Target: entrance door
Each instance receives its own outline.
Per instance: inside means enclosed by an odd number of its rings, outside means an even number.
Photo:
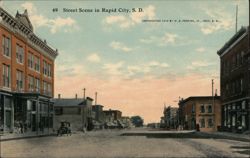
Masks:
[[[32,131],[36,131],[36,115],[34,114],[32,114]]]
[[[7,110],[6,110],[5,115],[6,117],[5,118],[6,122],[6,126],[9,130],[11,127],[11,111]]]

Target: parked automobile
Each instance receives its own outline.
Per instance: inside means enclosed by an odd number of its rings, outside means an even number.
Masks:
[[[65,134],[66,134],[68,135],[66,136],[71,135],[70,122],[64,121],[60,123],[62,124],[61,125],[57,131],[57,136],[61,136]]]

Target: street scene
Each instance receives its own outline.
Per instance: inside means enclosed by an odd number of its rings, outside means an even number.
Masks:
[[[250,157],[250,0],[231,0],[223,1],[219,0],[175,1],[108,1],[104,3],[98,0],[92,1],[30,1],[20,0],[8,1],[0,0],[0,154],[0,158],[48,158],[103,157],[107,158],[130,157],[201,157],[230,157],[235,158]]]
[[[138,157],[212,157],[249,157],[250,148],[249,145],[249,139],[244,141],[229,139],[223,139],[223,137],[214,139],[208,138],[164,138],[164,133],[161,133],[162,138],[142,136],[122,136],[123,133],[130,132],[137,132],[135,131],[144,132],[149,129],[136,129],[134,130],[114,130],[100,131],[85,133],[79,133],[68,136],[57,137],[53,136],[41,138],[36,138],[12,141],[6,141],[2,142],[2,157],[45,157],[66,157]],[[13,153],[13,145],[15,148]]]

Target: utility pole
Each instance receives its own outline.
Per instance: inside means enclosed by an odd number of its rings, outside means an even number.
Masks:
[[[213,128],[215,129],[216,124],[215,123],[215,104],[214,91],[214,79],[212,79],[212,107],[213,121]]]
[[[85,132],[84,127],[85,129],[84,118],[84,113],[83,109],[85,102],[85,94],[86,90],[84,87],[83,92],[83,104],[81,106],[81,112],[82,124],[82,128],[83,132]]]
[[[97,105],[97,92],[95,92],[95,105]]]
[[[237,29],[238,17],[238,3],[236,6],[236,21],[235,25],[236,29],[236,33],[237,33]]]

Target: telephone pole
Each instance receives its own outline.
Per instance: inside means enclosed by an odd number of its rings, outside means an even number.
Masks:
[[[85,124],[84,121],[85,123],[84,118],[84,114],[83,109],[85,102],[85,94],[86,90],[87,89],[83,88],[83,102],[81,106],[81,112],[82,124],[82,128],[83,132],[85,132],[84,127],[85,129]]]
[[[95,105],[97,105],[97,92],[95,92]]]
[[[213,109],[212,107],[213,121],[213,128],[215,129],[216,124],[215,123],[215,104],[214,91],[214,79],[212,79],[212,105]]]
[[[237,29],[238,17],[238,3],[236,6],[236,24],[235,22],[236,31],[235,31],[237,34]]]

